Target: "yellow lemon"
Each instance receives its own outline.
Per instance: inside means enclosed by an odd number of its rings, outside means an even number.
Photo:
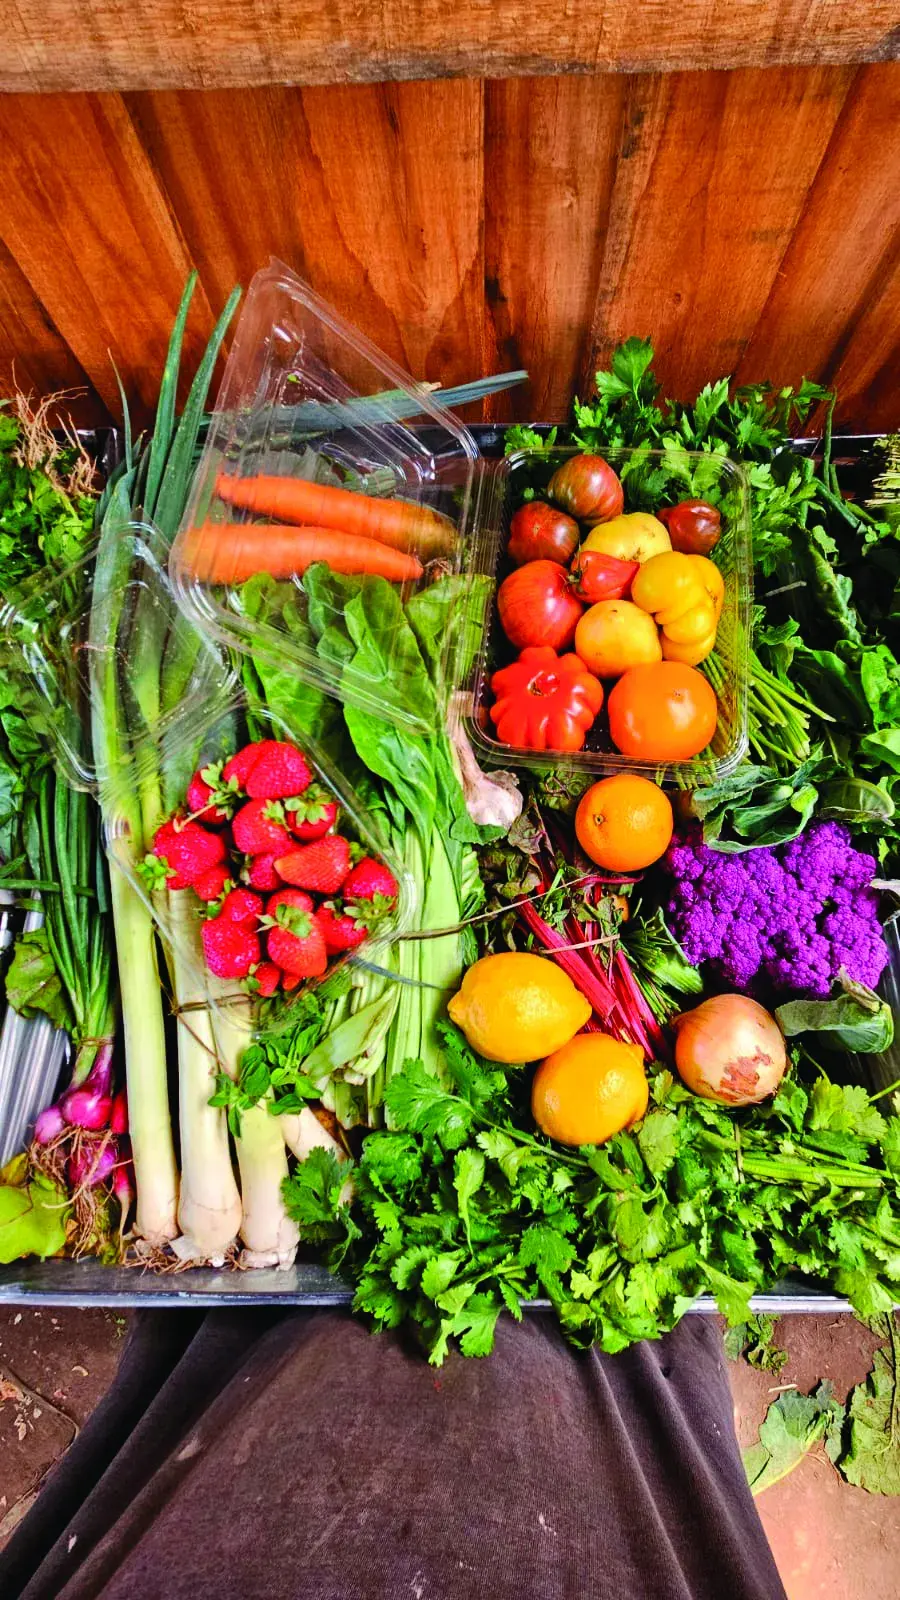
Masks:
[[[650,1094],[641,1048],[598,1033],[580,1034],[539,1064],[532,1086],[532,1113],[539,1128],[549,1137],[569,1146],[601,1143],[638,1121],[646,1111]]]
[[[509,952],[484,957],[467,970],[458,993],[449,1002],[448,1011],[453,1022],[462,1030],[472,1048],[488,1059],[506,1064],[535,1060],[556,1051],[576,1034],[591,1015],[591,1006],[568,977],[552,960],[528,953]]]

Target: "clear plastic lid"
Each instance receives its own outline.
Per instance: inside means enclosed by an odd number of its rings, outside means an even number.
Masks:
[[[180,604],[207,634],[279,667],[291,663],[305,681],[415,732],[428,732],[428,720],[415,694],[416,666],[407,660],[408,631],[401,626],[404,601],[437,576],[461,572],[481,482],[478,448],[463,424],[343,320],[282,264],[274,262],[253,280],[237,330],[184,523],[172,549],[169,572]]]
[[[4,605],[0,618],[4,641],[4,669],[17,698],[46,742],[63,777],[72,787],[98,793],[143,751],[149,761],[174,724],[187,723],[233,697],[238,681],[225,664],[223,654],[184,616],[172,596],[167,569],[168,548],[155,528],[146,523],[126,522],[115,539],[95,540],[81,561],[60,574],[39,577]],[[104,573],[102,604],[94,603],[98,559],[109,560],[112,551],[116,571]]]
[[[159,740],[153,767],[146,765],[147,750],[132,764],[124,764],[105,792],[103,812],[107,853],[149,907],[169,956],[175,999],[189,991],[214,1009],[252,1007],[253,1037],[260,1039],[292,1025],[294,1007],[306,989],[331,976],[350,958],[373,962],[408,926],[417,900],[414,882],[387,846],[381,828],[317,744],[288,718],[258,704],[233,680],[231,701],[210,704],[206,712],[171,724]],[[216,973],[208,964],[202,939],[203,921],[228,917],[220,895],[208,903],[192,888],[168,890],[146,874],[141,865],[154,840],[147,826],[146,791],[151,788],[156,821],[164,825],[172,815],[188,813],[187,790],[194,772],[211,775],[252,741],[288,743],[302,754],[312,781],[306,792],[318,812],[329,806],[327,834],[318,834],[316,843],[339,836],[348,841],[355,856],[370,857],[385,865],[397,883],[396,903],[371,921],[363,943],[351,950],[329,953],[327,968],[288,990],[280,987],[270,996],[260,993],[254,974],[234,980]],[[248,877],[246,852],[238,847],[234,820],[249,800],[243,794],[233,804],[230,824],[208,827],[202,814],[196,819],[221,845],[221,863],[234,887],[248,889],[258,897],[260,914],[250,917],[248,928],[259,944],[259,961],[267,961],[267,930],[260,918],[276,914],[272,895],[292,888],[290,882]],[[339,889],[331,893],[310,891],[314,907],[325,902],[339,917],[343,902]],[[285,854],[304,848],[302,835],[281,848]]]
[[[398,887],[392,904],[348,910],[352,920],[365,923],[365,940],[351,951],[359,960],[374,958],[406,927],[415,903],[415,885],[387,847],[380,828],[354,790],[287,710],[278,714],[262,704],[230,665],[227,651],[206,636],[177,605],[168,576],[165,542],[151,524],[128,523],[112,538],[109,528],[77,567],[36,587],[4,615],[7,649],[23,704],[34,706],[64,778],[99,796],[110,862],[128,878],[149,907],[169,956],[174,1000],[181,1008],[188,992],[201,1007],[252,1006],[252,1035],[258,1038],[285,1026],[308,981],[266,997],[249,980],[230,983],[204,965],[203,918],[218,911],[221,892],[208,904],[191,888],[168,890],[165,874],[147,877],[142,867],[161,825],[192,810],[188,790],[193,773],[225,761],[251,740],[290,743],[307,765],[300,810],[287,805],[279,852],[286,855],[319,838],[340,833],[353,856],[371,856],[388,868]],[[258,852],[236,847],[231,824],[212,830],[222,845],[214,852],[237,887],[246,882],[246,861]],[[264,916],[273,890],[291,886],[281,881],[246,885],[260,895]],[[330,951],[326,971],[311,975],[311,983],[336,971],[347,955]],[[312,892],[314,908],[326,899],[340,915],[343,895]],[[263,960],[269,936],[264,923],[253,923]],[[229,808],[238,812],[250,799],[240,785]]]
[[[475,661],[466,681],[468,713],[465,726],[476,751],[490,764],[544,771],[563,769],[601,775],[633,770],[685,789],[731,774],[747,752],[752,592],[752,548],[746,481],[742,468],[722,455],[676,449],[621,448],[604,451],[604,458],[622,480],[625,512],[651,511],[689,499],[704,499],[719,508],[722,532],[710,554],[725,581],[713,655],[698,668],[712,683],[718,703],[717,727],[709,747],[692,759],[659,763],[627,756],[617,751],[610,738],[604,705],[579,752],[539,752],[510,746],[497,739],[489,713],[494,700],[490,684],[494,672],[516,658],[517,651],[506,641],[497,616],[496,591],[512,568],[506,553],[512,515],[526,500],[543,498],[554,471],[580,451],[574,445],[547,448],[518,450],[497,464],[492,514],[483,517],[466,566],[473,586],[478,579],[489,579],[492,600]]]

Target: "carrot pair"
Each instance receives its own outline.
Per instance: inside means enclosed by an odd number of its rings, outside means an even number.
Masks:
[[[247,478],[219,475],[215,488],[220,499],[239,509],[274,517],[282,521],[324,529],[329,528],[375,541],[405,553],[413,551],[425,561],[453,553],[457,535],[453,521],[430,508],[411,501],[370,496],[342,488],[298,478],[263,475]]]

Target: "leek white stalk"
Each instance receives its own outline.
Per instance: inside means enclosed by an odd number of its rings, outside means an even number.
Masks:
[[[191,890],[168,891],[169,919],[173,937],[173,971],[176,1000],[179,1011],[177,1026],[181,1176],[178,1217],[181,1234],[172,1247],[181,1260],[222,1265],[241,1225],[242,1205],[233,1169],[225,1110],[210,1104],[219,1064],[205,977],[196,900]]]
[[[164,1024],[156,957],[155,930],[149,909],[125,876],[118,858],[129,849],[127,840],[120,838],[111,847],[110,885],[125,1039],[126,1077],[129,1106],[129,1127],[137,1189],[136,1232],[152,1246],[162,1246],[178,1234],[176,1214],[178,1179],[169,1113]]]
[[[300,1232],[285,1210],[281,1187],[289,1173],[284,1138],[278,1119],[269,1112],[268,1099],[263,1099],[250,1109],[241,1111],[241,1131],[236,1143],[240,1180],[242,1218],[239,1232],[245,1247],[240,1257],[240,1266],[288,1268],[294,1263]],[[210,993],[215,1002],[212,1021],[220,1068],[236,1081],[242,1057],[254,1034],[250,1001],[222,980],[210,979]]]

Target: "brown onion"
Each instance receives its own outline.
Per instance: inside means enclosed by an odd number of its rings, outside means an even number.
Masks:
[[[672,1022],[676,1032],[675,1059],[678,1072],[687,1087],[702,1097],[730,1105],[744,1105],[761,1101],[776,1091],[786,1069],[787,1059],[784,1038],[774,1018],[758,1003],[741,994],[723,994],[709,999],[693,1010],[679,1016]]]

